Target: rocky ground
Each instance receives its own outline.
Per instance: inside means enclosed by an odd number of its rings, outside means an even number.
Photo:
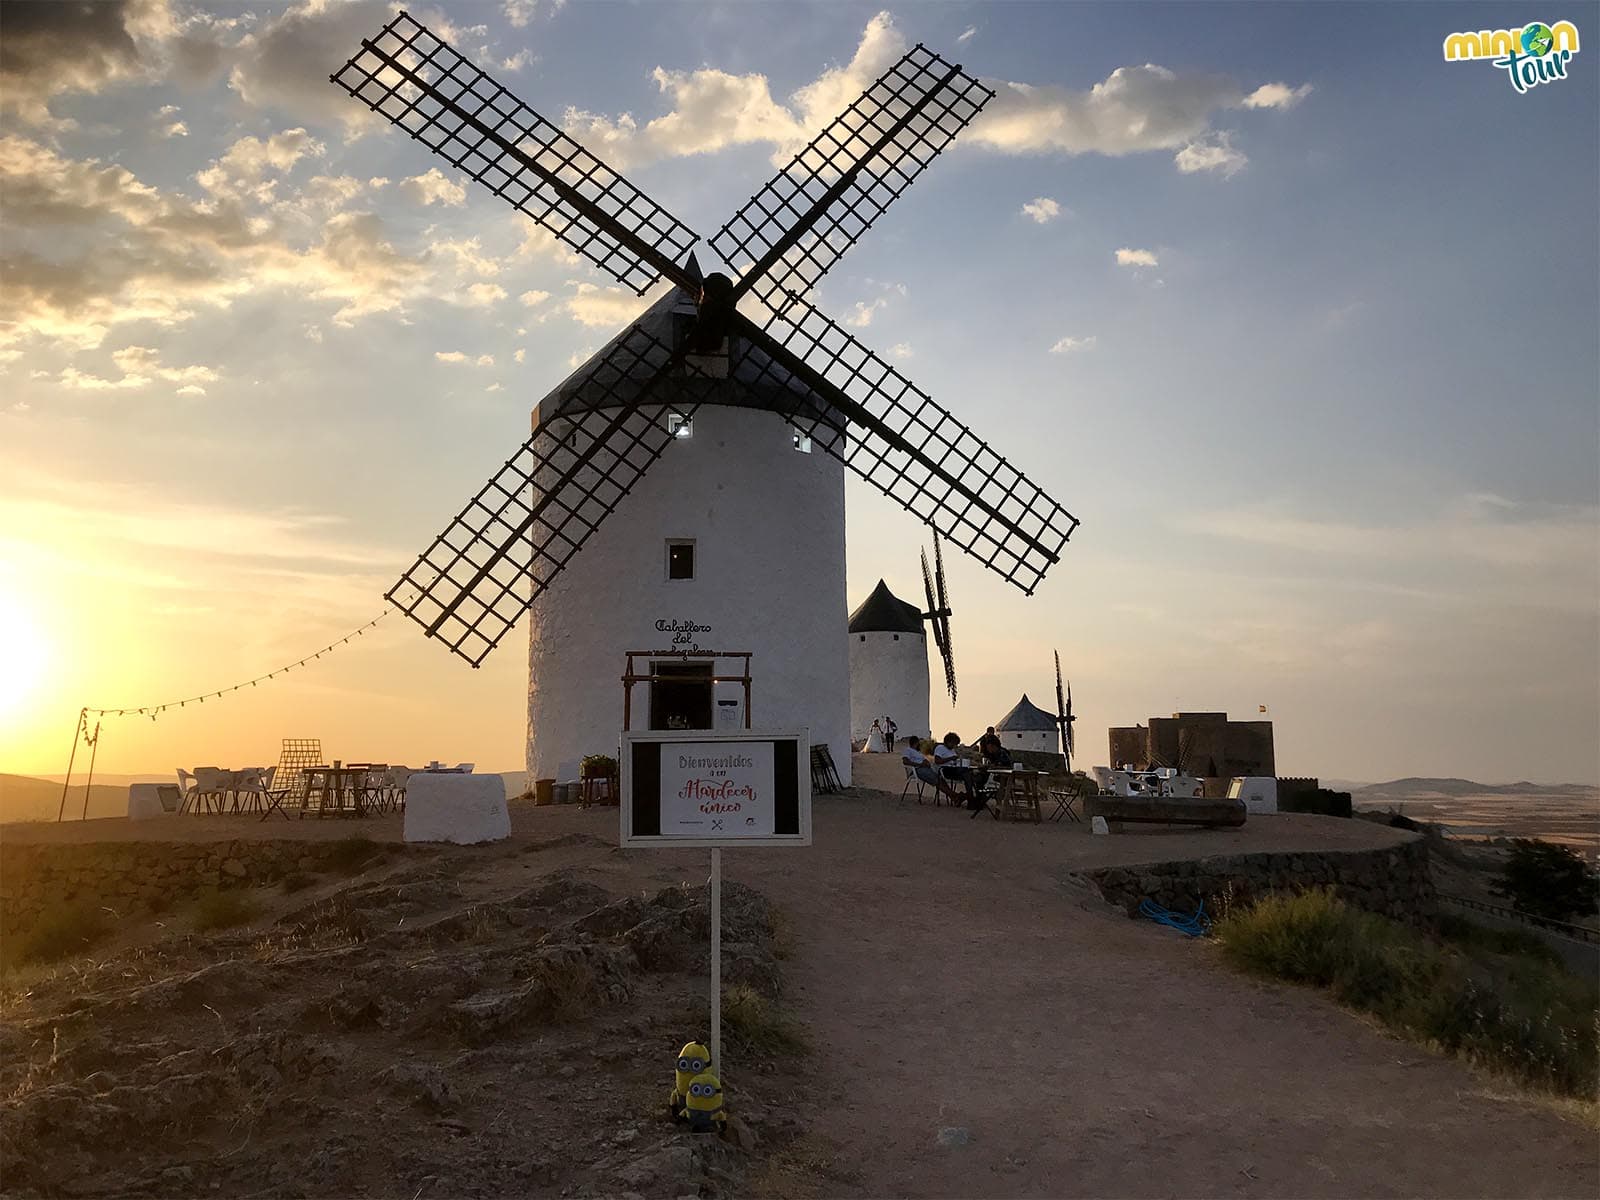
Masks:
[[[89,963],[41,976],[7,996],[0,1031],[0,1153],[8,1195],[222,1195],[462,1196],[528,1193],[718,1195],[739,1183],[754,1146],[780,1147],[792,1131],[796,1086],[781,1055],[766,1052],[760,1029],[727,1034],[741,1064],[730,1141],[691,1135],[668,1122],[664,1105],[677,1046],[704,1029],[709,919],[705,889],[678,886],[617,897],[575,867],[546,872],[539,858],[554,843],[599,840],[573,833],[492,856],[406,854],[282,899],[281,911],[241,932],[214,935],[174,932]],[[783,988],[772,908],[759,893],[733,882],[724,886],[724,979],[776,1002]]]

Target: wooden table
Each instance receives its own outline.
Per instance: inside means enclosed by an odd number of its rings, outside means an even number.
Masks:
[[[315,795],[318,801],[317,815],[352,815],[358,817],[366,815],[364,800],[364,778],[369,768],[365,766],[344,766],[336,763],[332,766],[310,766],[303,768],[304,784],[301,805],[301,816],[305,815]],[[344,797],[347,792],[351,798],[350,808],[344,806]]]
[[[1042,822],[1038,793],[1039,781],[1048,773],[1016,768],[989,768],[990,777],[999,783],[991,807],[986,798],[985,807],[974,812],[974,818],[981,812],[987,810],[997,821],[1009,814],[1013,819],[1021,819],[1019,813],[1024,805],[1029,809],[1033,823]]]

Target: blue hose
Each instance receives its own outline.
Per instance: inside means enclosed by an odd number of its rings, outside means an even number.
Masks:
[[[1140,902],[1139,910],[1142,915],[1155,922],[1172,928],[1190,937],[1200,937],[1209,932],[1211,922],[1204,910],[1204,903],[1201,899],[1198,909],[1190,916],[1167,909],[1157,904],[1152,899],[1146,898]]]

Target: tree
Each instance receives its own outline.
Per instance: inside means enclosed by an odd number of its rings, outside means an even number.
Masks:
[[[1513,907],[1529,914],[1562,921],[1573,914],[1586,915],[1595,911],[1599,882],[1580,856],[1565,846],[1534,839],[1513,839],[1511,852],[1499,879],[1490,886],[1494,894],[1508,900]]]

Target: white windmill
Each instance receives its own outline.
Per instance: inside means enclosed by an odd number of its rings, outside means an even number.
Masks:
[[[846,466],[1027,594],[1037,586],[1079,521],[920,390],[803,297],[993,96],[981,83],[920,45],[914,47],[733,216],[709,244],[739,275],[700,272],[694,232],[403,12],[330,78],[641,295],[660,278],[677,285],[536,407],[533,433],[387,593],[388,600],[476,667],[531,606],[528,771],[546,777],[584,753],[611,748],[625,719],[635,726],[710,728],[721,701],[751,696],[744,719],[764,728],[809,727],[813,744],[827,743],[848,783],[849,671],[845,640],[844,471]],[[635,693],[619,684],[628,651],[646,652],[631,668],[650,677]],[[746,655],[748,686],[715,681],[739,664],[727,652]]]

